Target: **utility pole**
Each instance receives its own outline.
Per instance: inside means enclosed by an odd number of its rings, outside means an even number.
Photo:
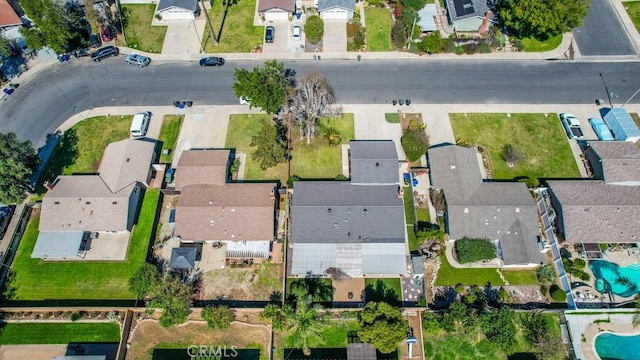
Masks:
[[[125,46],[127,42],[124,30],[123,21],[123,17],[121,5],[119,0],[116,0],[117,9],[118,11],[118,15],[120,26],[121,31],[123,38],[123,39]]]
[[[215,34],[209,15],[207,10],[206,9],[204,0],[201,0],[202,8],[203,12],[204,11],[210,31],[211,36],[214,42],[214,45],[217,46],[219,45],[219,41]]]
[[[599,75],[601,78],[605,87],[605,89],[607,93],[608,100],[611,108],[613,108],[611,96],[611,92],[609,90],[605,80],[602,74],[603,73],[599,73]]]
[[[415,26],[418,16],[414,16],[414,19],[410,35],[410,38],[408,40],[407,49],[405,50],[409,51],[413,36]]]

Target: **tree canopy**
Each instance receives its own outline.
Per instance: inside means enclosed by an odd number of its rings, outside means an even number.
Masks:
[[[202,310],[201,315],[202,319],[205,320],[208,326],[214,329],[219,329],[224,330],[229,328],[235,316],[233,310],[224,305],[219,306],[215,306],[209,305]]]
[[[134,295],[136,299],[142,299],[148,295],[152,292],[158,280],[160,274],[156,266],[149,263],[145,263],[129,280],[128,285],[129,291]]]
[[[263,170],[274,166],[287,160],[287,147],[286,128],[277,124],[272,126],[267,120],[262,120],[261,129],[257,135],[253,136],[251,141],[250,146],[254,148],[253,152],[251,153],[252,159],[258,162]]]
[[[30,141],[20,142],[14,133],[9,133],[5,134],[0,134],[0,203],[5,204],[14,204],[21,203],[26,197],[27,193],[30,189],[30,177],[34,171],[36,171],[40,160]]]
[[[587,13],[590,4],[590,0],[553,0],[541,1],[519,0],[501,0],[496,3],[496,11],[503,24],[508,28],[510,32],[519,37],[533,37],[542,40],[570,31],[573,28],[580,26]]]
[[[392,306],[384,302],[368,302],[361,312],[359,321],[360,327],[358,334],[359,338],[364,342],[370,344],[382,353],[390,353],[396,350],[400,343],[405,338],[408,325],[402,315],[400,309]]]
[[[467,263],[494,259],[496,256],[496,247],[488,239],[480,238],[481,239],[463,237],[455,242],[455,249],[458,261],[462,264]]]
[[[277,113],[283,105],[286,95],[288,76],[283,64],[274,60],[269,60],[261,67],[256,67],[251,71],[244,69],[235,69],[233,87],[235,94],[238,98],[242,97],[249,102],[250,107],[257,107],[268,113],[273,114]]]
[[[22,27],[20,31],[29,47],[35,49],[39,49],[46,45],[58,53],[62,53],[68,50],[70,43],[81,43],[86,35],[84,28],[73,26],[74,19],[65,10],[61,3],[53,0],[22,0],[20,3],[27,16],[32,20],[35,26],[29,27]]]

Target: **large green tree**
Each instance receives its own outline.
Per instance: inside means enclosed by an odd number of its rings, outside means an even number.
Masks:
[[[149,295],[155,288],[158,282],[160,274],[156,266],[149,263],[145,263],[133,276],[133,277],[129,279],[128,286],[129,291],[134,295],[136,299],[142,299]]]
[[[396,350],[402,340],[405,338],[408,325],[402,315],[400,309],[384,302],[368,302],[361,312],[359,321],[360,329],[357,334],[362,341],[370,344],[382,353],[390,353]]]
[[[4,56],[8,56],[7,57],[11,55],[11,43],[7,38],[2,35],[0,35],[0,55]]]
[[[28,191],[30,191],[30,176],[37,168],[40,160],[30,141],[20,142],[14,133],[8,133],[6,134],[0,134],[0,203],[5,204],[16,204],[22,202],[26,197]]]
[[[537,311],[521,314],[521,323],[523,331],[527,340],[532,346],[532,350],[538,360],[562,360],[567,358],[566,354],[566,350],[562,342],[557,323],[554,319],[554,315],[546,314]]]
[[[234,82],[232,86],[237,97],[246,99],[249,103],[250,107],[257,107],[268,113],[273,114],[277,113],[284,103],[286,95],[288,76],[283,64],[274,60],[269,60],[261,67],[256,67],[251,71],[244,69],[236,69],[234,75]]]
[[[258,162],[263,170],[277,165],[287,160],[287,147],[286,128],[277,124],[272,126],[267,120],[262,120],[261,128],[257,135],[252,137],[250,145],[255,150],[251,153],[252,159]]]
[[[63,7],[61,2],[53,0],[22,0],[20,3],[26,14],[33,22],[35,26],[29,27],[24,27],[20,29],[25,41],[30,48],[37,49],[47,46],[54,50],[57,53],[62,53],[66,51],[69,43],[81,36],[78,29],[73,28],[72,24],[72,20]]]
[[[192,297],[193,291],[193,286],[182,282],[178,275],[169,274],[160,278],[159,282],[152,290],[150,294],[151,299],[147,304],[147,308],[155,309],[158,308],[162,310],[162,313],[159,322],[162,326],[166,328],[180,324],[185,322],[190,312],[190,308],[193,303]]]
[[[517,346],[517,340],[514,335],[517,331],[515,320],[515,312],[506,306],[504,306],[499,309],[491,309],[481,315],[481,329],[488,340],[498,348],[510,355]]]
[[[573,28],[580,26],[587,13],[590,4],[590,0],[550,0],[542,1],[520,0],[501,0],[496,3],[496,10],[499,17],[503,23],[509,30],[513,34],[520,37],[533,37],[543,40],[569,31]]]
[[[325,317],[321,312],[319,306],[311,306],[310,302],[303,299],[298,301],[294,314],[293,312],[289,317],[289,328],[288,332],[294,340],[293,345],[295,348],[302,349],[304,354],[308,356],[311,354],[310,347],[312,343],[324,343],[324,330],[326,323]]]

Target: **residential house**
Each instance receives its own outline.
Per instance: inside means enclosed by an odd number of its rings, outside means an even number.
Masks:
[[[295,10],[295,0],[259,0],[258,5],[258,12],[262,18],[266,21],[288,21],[290,17],[292,17]]]
[[[485,32],[488,28],[490,24],[497,22],[493,13],[489,8],[486,0],[446,0],[446,7],[450,25],[452,26],[455,31],[462,32]]]
[[[0,32],[3,32],[9,29],[22,25],[22,21],[13,8],[10,3],[6,0],[0,0]]]
[[[51,184],[45,184],[50,188],[45,195],[42,202],[38,239],[31,257],[47,259],[76,259],[83,237],[88,233],[129,233],[134,225],[140,200],[152,174],[151,164],[155,158],[155,143],[146,139],[133,140],[128,139],[112,143],[106,146],[97,174],[60,176]]]
[[[277,196],[275,183],[227,183],[230,150],[188,150],[182,152],[176,171],[176,190],[180,192],[176,207],[174,236],[183,244],[194,243],[225,248],[227,258],[238,258],[265,259],[269,257],[275,234]]]
[[[160,15],[162,21],[177,20],[192,20],[199,16],[201,11],[198,0],[159,0],[156,10],[156,13]]]
[[[320,15],[323,20],[348,20],[352,19],[355,11],[355,0],[317,0],[317,9]]]
[[[290,274],[302,276],[326,274],[328,269],[338,269],[352,277],[373,276],[399,276],[407,273],[407,247],[405,241],[405,223],[403,203],[399,185],[399,165],[395,144],[391,141],[350,141],[350,165],[351,181],[296,181],[292,201],[291,235],[292,255]]]
[[[496,245],[498,255],[501,259],[504,267],[537,267],[544,261],[542,244],[538,227],[538,212],[533,197],[524,183],[516,182],[499,182],[485,181],[482,177],[480,169],[481,163],[474,149],[453,145],[430,148],[428,154],[432,187],[443,190],[446,206],[446,223],[449,240],[453,242],[463,237],[488,239]]]
[[[558,230],[567,242],[578,243],[637,243],[640,239],[640,225],[637,221],[640,217],[640,149],[630,142],[616,141],[589,141],[584,153],[589,162],[596,180],[554,180],[548,182],[551,203],[557,215],[555,221]]]
[[[606,109],[603,119],[608,126],[612,131],[616,140],[621,141],[637,142],[640,138],[640,130],[625,108],[618,108]]]

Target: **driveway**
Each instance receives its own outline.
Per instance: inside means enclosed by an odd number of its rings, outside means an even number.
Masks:
[[[200,53],[202,35],[204,31],[205,24],[204,20],[187,20],[183,21],[179,21],[169,22],[165,36],[162,51],[163,55],[187,56]]]
[[[324,23],[323,50],[324,53],[333,52],[347,52],[347,41],[346,20],[325,20]]]
[[[574,29],[572,32],[577,44],[579,52],[584,56],[605,55],[635,55],[636,53],[623,25],[611,2],[616,0],[591,0],[591,6],[582,26]]]
[[[280,53],[287,52],[288,40],[291,36],[290,23],[287,21],[281,21],[277,22],[268,23],[268,26],[272,26],[275,28],[274,39],[272,43],[268,43],[264,42],[264,32],[263,35],[263,53]]]

